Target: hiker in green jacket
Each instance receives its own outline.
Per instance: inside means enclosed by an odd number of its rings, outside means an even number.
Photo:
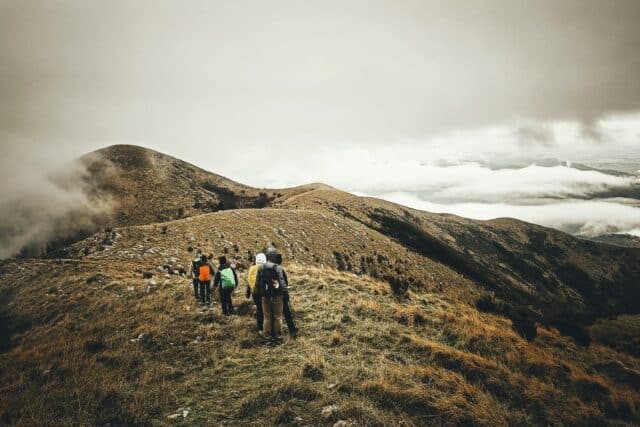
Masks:
[[[219,263],[219,267],[214,279],[214,289],[219,289],[222,312],[225,315],[235,314],[234,308],[233,308],[231,296],[238,283],[237,275],[235,270],[228,262],[225,256],[218,257]]]

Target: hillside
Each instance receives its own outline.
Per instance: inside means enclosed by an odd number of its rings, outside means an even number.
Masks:
[[[352,425],[414,424],[483,425],[545,424],[602,425],[619,421],[640,422],[640,360],[600,345],[580,348],[553,329],[541,328],[535,342],[528,342],[509,329],[508,319],[478,312],[474,307],[431,292],[410,292],[407,299],[399,302],[385,282],[330,269],[289,264],[295,313],[303,330],[300,337],[275,348],[264,347],[253,333],[252,308],[244,298],[236,294],[239,315],[223,319],[218,310],[202,311],[194,303],[186,278],[154,272],[155,285],[149,285],[142,272],[162,259],[161,255],[152,260],[94,259],[62,261],[13,261],[2,264],[2,316],[13,337],[1,344],[0,420],[14,425],[91,424],[105,425],[248,424],[332,425],[340,419]],[[28,285],[37,280],[39,293]]]
[[[414,210],[378,199],[359,197],[319,184],[277,190],[253,189],[160,153],[134,146],[112,146],[79,159],[88,167],[85,180],[92,197],[113,200],[111,215],[88,237],[60,243],[44,257],[0,261],[0,423],[22,425],[85,425],[252,424],[331,425],[342,419],[349,425],[470,425],[591,425],[640,423],[640,250],[579,239],[562,232],[511,219],[480,221]],[[284,256],[291,280],[293,306],[302,330],[301,338],[266,348],[253,330],[253,307],[238,290],[239,316],[221,317],[219,308],[203,309],[195,304],[185,271],[197,248],[214,256],[226,254],[242,273],[253,261],[255,253],[273,244]]]
[[[156,223],[216,211],[243,208],[263,208],[280,199],[323,186],[319,184],[288,189],[276,190],[255,189],[207,171],[167,155],[142,147],[127,145],[115,145],[87,154],[78,160],[87,168],[86,180],[93,196],[111,199],[114,204],[110,218],[104,224],[112,227]]]
[[[317,189],[291,198],[282,203],[284,207],[331,212],[353,220],[390,237],[414,252],[432,260],[441,262],[476,282],[481,287],[491,292],[493,297],[483,300],[481,305],[483,309],[506,315],[519,322],[523,317],[554,326],[582,341],[589,339],[583,327],[592,323],[599,318],[626,313],[640,314],[640,248],[626,248],[580,239],[559,231],[512,219],[499,219],[488,221],[477,221],[451,215],[429,213],[415,210],[377,199],[359,197],[334,190]]]

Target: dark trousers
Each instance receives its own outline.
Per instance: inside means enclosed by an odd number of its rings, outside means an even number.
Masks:
[[[210,303],[211,299],[210,292],[211,282],[209,281],[201,281],[199,282],[200,290],[200,300],[204,303]]]
[[[292,312],[291,307],[289,295],[288,293],[283,293],[283,315],[290,333],[298,332],[294,321]]]
[[[232,314],[234,311],[232,303],[231,295],[233,291],[233,288],[225,289],[220,285],[219,291],[220,293],[221,306],[223,314],[227,315]]]
[[[262,306],[262,299],[259,295],[253,294],[253,301],[256,307],[256,318],[257,328],[258,332],[263,330],[264,318],[264,314]]]
[[[194,279],[192,280],[193,284],[193,287],[195,299],[198,300],[199,298],[199,281],[198,279]]]

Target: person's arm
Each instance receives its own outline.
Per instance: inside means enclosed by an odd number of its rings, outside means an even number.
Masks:
[[[235,284],[234,288],[237,288],[239,284],[238,277],[235,269],[233,268],[232,267],[232,271],[234,278]]]
[[[221,279],[220,275],[220,271],[218,270],[215,275],[214,278],[214,280],[213,287],[216,288],[220,285]]]
[[[278,281],[283,292],[288,292],[287,282],[285,280],[285,275],[284,270],[279,265],[277,269]]]
[[[284,286],[283,291],[284,294],[288,294],[289,286],[289,284],[287,274],[285,270],[281,268],[285,284],[285,288]]]

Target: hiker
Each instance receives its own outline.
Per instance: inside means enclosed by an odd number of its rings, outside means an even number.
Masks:
[[[190,273],[192,280],[195,300],[198,301],[200,297],[199,296],[199,268],[201,261],[202,252],[199,248],[196,253],[196,257],[192,261],[190,269]]]
[[[226,315],[235,314],[232,302],[231,296],[238,283],[237,275],[235,270],[228,262],[225,256],[218,257],[219,263],[219,267],[214,280],[214,289],[219,289],[222,312]]]
[[[293,315],[291,307],[289,292],[289,285],[288,278],[286,272],[283,268],[283,275],[286,286],[283,290],[283,312],[284,318],[288,328],[290,335],[293,337],[297,336],[298,330],[293,319]],[[282,266],[282,256],[279,252],[276,256],[276,264]]]
[[[256,288],[256,282],[257,274],[261,266],[266,263],[266,257],[264,253],[257,253],[255,260],[255,264],[249,268],[247,278],[247,286],[245,295],[247,299],[252,297],[256,310],[256,321],[258,333],[262,333],[263,329],[264,319],[261,297]]]
[[[282,334],[283,298],[283,294],[286,290],[286,283],[284,279],[284,272],[281,266],[276,263],[277,259],[277,250],[271,246],[266,252],[266,257],[267,261],[258,271],[256,281],[256,287],[262,298],[262,305],[264,313],[264,319],[263,332],[265,336],[280,339]]]
[[[213,266],[209,263],[205,255],[201,255],[201,260],[198,269],[199,292],[201,303],[209,305],[211,302],[211,278],[215,270]]]

